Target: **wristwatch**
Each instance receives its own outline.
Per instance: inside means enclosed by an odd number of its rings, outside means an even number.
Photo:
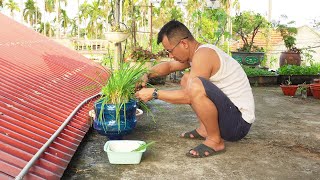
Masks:
[[[152,94],[153,99],[158,99],[158,90],[159,89],[155,88],[153,93]]]

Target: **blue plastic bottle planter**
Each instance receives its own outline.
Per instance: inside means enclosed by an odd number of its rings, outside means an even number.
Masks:
[[[113,104],[108,104],[104,105],[103,117],[100,117],[100,113],[102,104],[102,101],[97,101],[95,104],[95,108],[96,118],[94,121],[93,126],[94,128],[99,134],[107,136],[110,140],[121,139],[122,139],[122,136],[126,135],[132,132],[132,131],[135,127],[137,122],[136,117],[136,101],[134,100],[130,100],[129,102],[125,104],[125,108],[126,112],[125,114],[124,111],[124,107],[121,108],[120,113],[120,129],[116,120],[116,106]],[[127,117],[125,119],[124,113]],[[97,118],[103,118],[99,120]]]

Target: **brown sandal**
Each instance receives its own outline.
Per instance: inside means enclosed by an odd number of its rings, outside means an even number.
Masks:
[[[196,129],[193,130],[189,132],[186,132],[182,137],[181,135],[182,138],[193,139],[205,140],[205,137],[201,136],[196,130]],[[193,135],[193,137],[189,136],[192,135]]]
[[[220,151],[216,151],[213,149],[209,147],[204,144],[201,144],[196,147],[190,150],[185,154],[189,157],[196,158],[201,158],[210,156],[220,154],[225,152],[226,150],[224,149]],[[197,152],[198,154],[199,155],[194,155],[189,151],[193,150]],[[207,151],[208,155],[205,154]]]

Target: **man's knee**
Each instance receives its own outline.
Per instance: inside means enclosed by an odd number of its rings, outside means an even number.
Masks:
[[[189,77],[189,73],[185,73],[181,79],[180,84],[184,89],[187,85]]]
[[[196,97],[200,95],[204,95],[205,93],[204,87],[201,80],[197,77],[195,78],[189,79],[188,82],[187,89],[188,91],[188,95],[192,98]]]

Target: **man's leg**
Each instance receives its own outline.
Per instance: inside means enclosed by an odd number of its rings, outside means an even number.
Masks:
[[[191,105],[205,129],[207,133],[207,135],[206,139],[203,144],[204,144],[209,147],[210,147],[216,151],[220,151],[224,149],[225,148],[224,144],[224,140],[221,138],[219,126],[218,121],[218,111],[216,106],[207,96],[206,92],[202,83],[200,79],[199,78],[195,78],[190,80],[191,82],[189,83],[188,90],[191,101]],[[189,152],[194,155],[198,155],[196,151],[192,150]]]
[[[205,127],[201,121],[199,120],[199,116],[198,118],[199,122],[199,126],[200,127],[196,128],[196,130],[200,136],[205,137],[207,137],[207,133]],[[180,84],[182,89],[186,88],[189,78],[189,73],[185,73],[181,79]],[[189,138],[194,138],[193,134],[188,135],[191,137]],[[185,133],[183,133],[182,132],[181,137],[184,137],[185,135]],[[191,106],[192,108],[194,107],[192,106]],[[193,110],[195,111],[194,108]]]

